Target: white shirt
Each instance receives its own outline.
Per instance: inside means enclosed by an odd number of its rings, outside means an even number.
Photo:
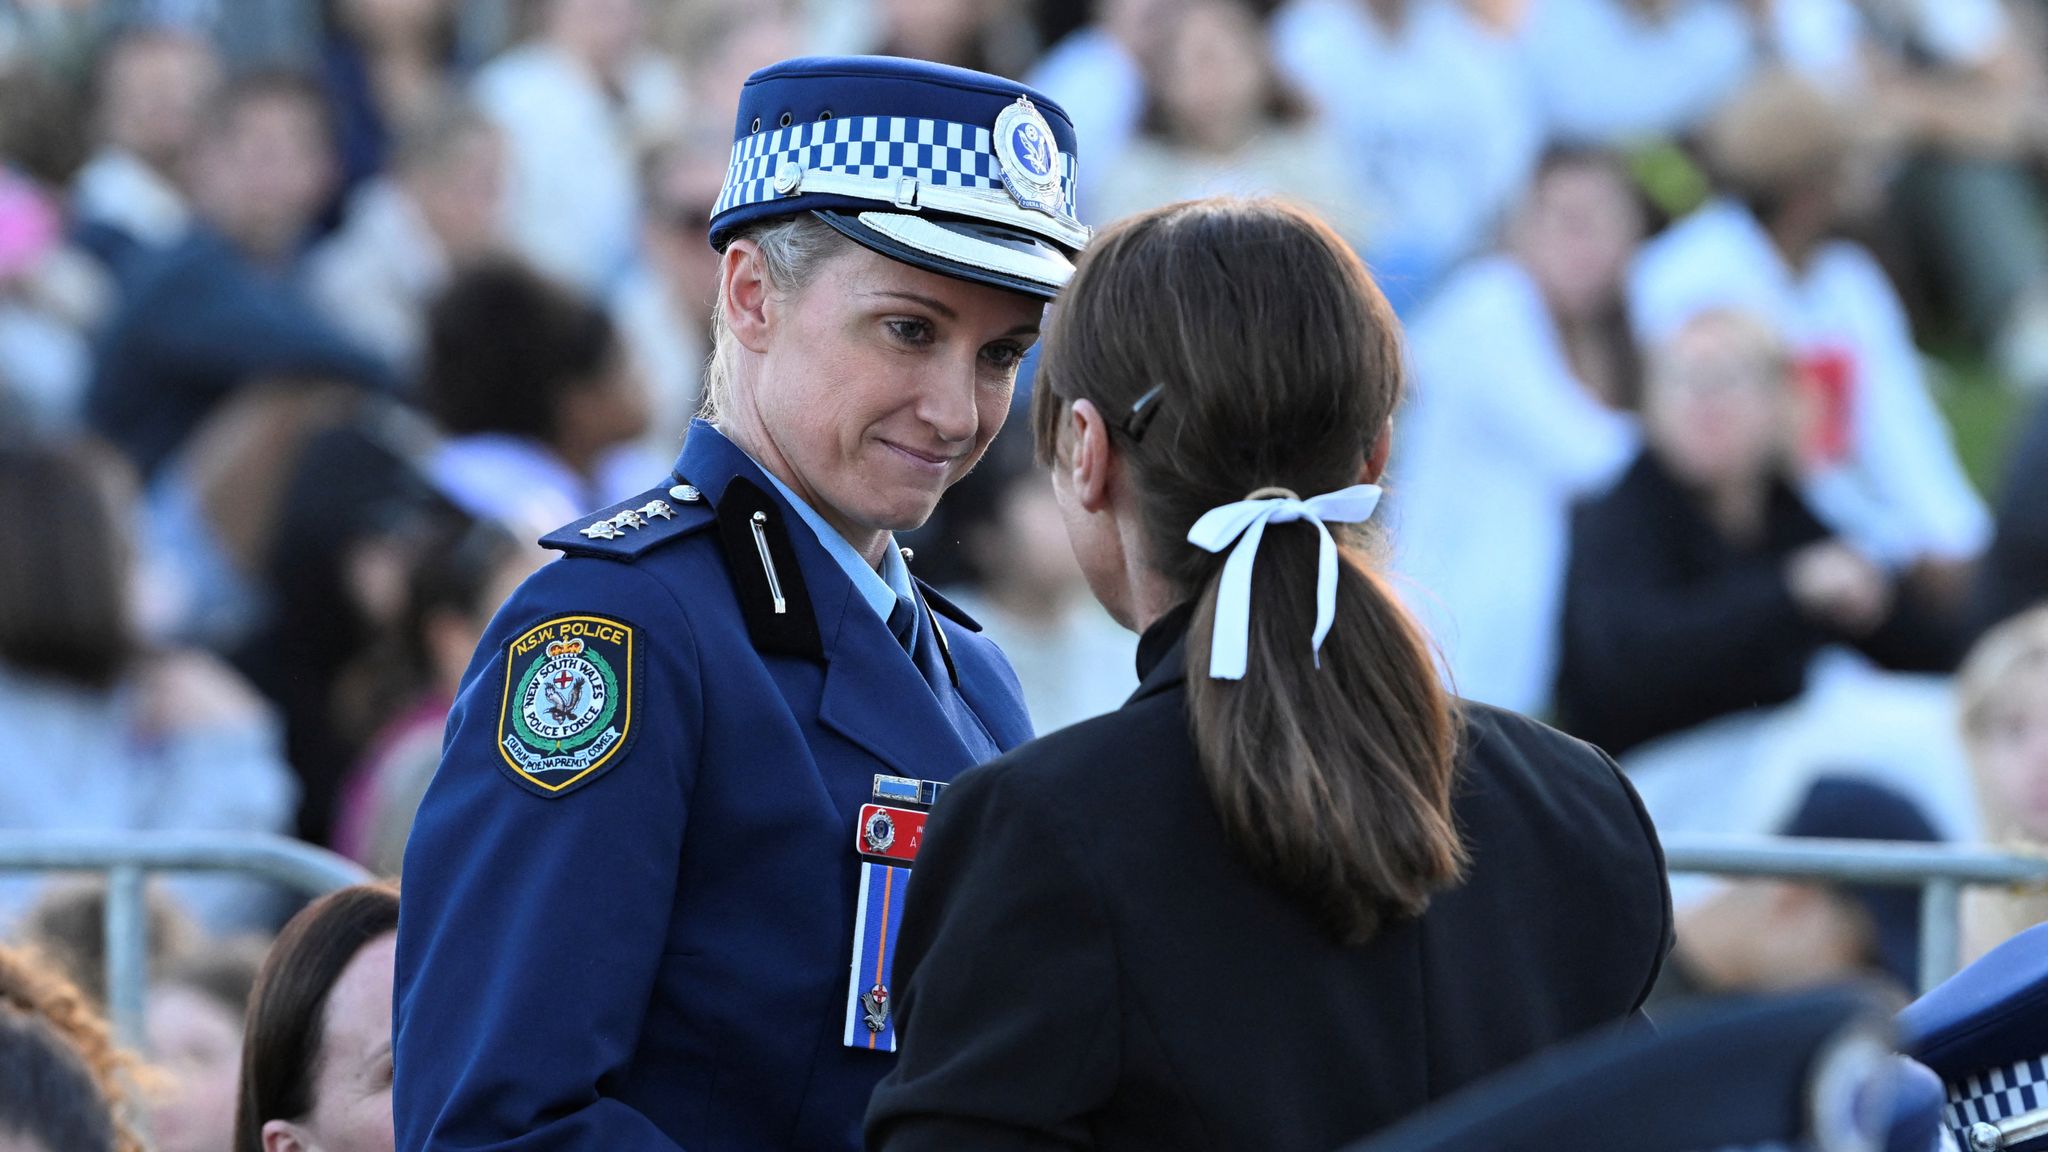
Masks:
[[[1116,710],[1138,688],[1135,670],[1137,636],[1117,623],[1092,597],[1082,595],[1071,601],[1057,619],[1050,622],[1013,616],[969,588],[948,588],[946,595],[983,626],[985,636],[997,644],[1017,675],[1036,734],[1041,736],[1081,721]]]
[[[648,431],[638,442],[646,452],[670,461],[677,455],[701,400],[702,381],[709,350],[697,326],[684,321],[667,282],[650,268],[644,266],[632,272],[611,299],[612,318],[643,373],[649,387],[651,418]]]
[[[1558,331],[1532,279],[1506,257],[1490,257],[1455,274],[1410,328],[1413,391],[1396,436],[1389,510],[1402,593],[1440,647],[1451,687],[1468,698],[1521,711],[1537,711],[1548,702],[1555,674],[1571,502],[1612,482],[1634,457],[1640,440],[1632,418],[1603,406],[1574,374]]]
[[[509,145],[508,231],[513,242],[538,267],[588,291],[601,292],[616,284],[630,265],[636,245],[639,204],[637,160],[639,146],[673,127],[681,112],[682,80],[669,61],[649,53],[629,65],[623,83],[623,102],[615,104],[595,75],[571,57],[543,43],[511,49],[478,72],[474,82],[474,98],[504,133]]]
[[[1622,0],[1543,0],[1531,7],[1521,40],[1552,136],[1572,142],[1612,145],[1680,135],[1700,124],[1740,88],[1755,64],[1751,19],[1736,0],[1684,0],[1664,17],[1653,19]]]
[[[1923,555],[1959,560],[1978,554],[1990,540],[1991,518],[1956,458],[1946,422],[1928,394],[1922,365],[1899,297],[1872,256],[1860,246],[1842,239],[1825,243],[1801,270],[1789,266],[1749,210],[1731,201],[1715,201],[1681,221],[1643,249],[1630,276],[1630,306],[1639,337],[1651,349],[1670,339],[1689,318],[1708,308],[1735,308],[1777,325],[1783,337],[1802,355],[1829,354],[1847,359],[1850,392],[1849,451],[1842,471],[1807,489],[1822,516],[1882,561],[1901,563]]]
[[[1090,25],[1067,35],[1050,49],[1025,80],[1027,85],[1048,96],[1069,114],[1081,151],[1077,197],[1082,218],[1091,223],[1106,223],[1116,215],[1098,210],[1096,198],[1105,181],[1118,170],[1138,131],[1146,106],[1146,87],[1140,65],[1121,44],[1100,28]]]
[[[1452,0],[1413,0],[1404,27],[1391,36],[1370,17],[1360,0],[1292,0],[1273,17],[1272,34],[1278,63],[1322,111],[1350,169],[1357,195],[1368,214],[1362,230],[1371,238],[1366,255],[1392,298],[1417,298],[1456,260],[1487,245],[1501,216],[1520,197],[1540,148],[1540,124],[1525,73],[1509,44],[1491,35]]]
[[[412,198],[393,180],[381,177],[364,185],[351,198],[343,228],[312,251],[306,268],[307,290],[314,303],[340,328],[386,359],[401,374],[409,375],[419,364],[425,337],[425,312],[451,277],[444,249]]]
[[[503,433],[478,433],[445,439],[430,455],[426,471],[438,490],[469,515],[498,522],[517,532],[541,535],[607,505],[631,496],[644,489],[617,473],[630,472],[644,480],[648,469],[611,469],[600,466],[596,481],[584,479],[539,441]]]
[[[1266,128],[1231,154],[1218,154],[1170,145],[1150,136],[1140,136],[1127,151],[1117,169],[1103,178],[1098,199],[1101,219],[1107,221],[1172,202],[1218,195],[1281,197],[1313,209],[1356,246],[1368,241],[1365,215],[1348,182],[1338,147],[1328,133],[1312,125],[1295,128]]]
[[[871,565],[813,508],[771,471],[756,461],[757,466],[798,513],[827,552],[842,569],[866,602],[886,623],[900,599],[918,603],[907,566],[891,535],[885,544],[882,567],[879,571]]]
[[[72,209],[79,222],[107,225],[152,248],[167,247],[183,237],[190,224],[190,210],[181,192],[168,180],[129,151],[105,147],[75,175]]]
[[[0,774],[0,829],[115,833],[150,830],[283,832],[299,801],[297,783],[284,757],[281,724],[270,714],[237,723],[199,725],[172,723],[167,731],[149,732],[136,683],[126,683],[107,691],[96,691],[0,664],[0,722],[12,746],[7,770]],[[266,913],[248,881],[177,879],[172,884],[212,930],[248,930]],[[15,920],[47,881],[18,874],[0,877],[0,927]]]

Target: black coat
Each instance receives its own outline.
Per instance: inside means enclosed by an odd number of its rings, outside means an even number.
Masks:
[[[1227,842],[1198,768],[1186,718],[1182,611],[1150,630],[1140,648],[1141,688],[1120,711],[1053,734],[965,775],[939,802],[914,871],[894,969],[902,1052],[867,1113],[868,1147],[890,1151],[1078,1148],[1328,1152],[1551,1043],[1634,1013],[1651,987],[1671,939],[1670,908],[1658,840],[1631,787],[1599,751],[1517,715],[1468,704],[1455,808],[1473,863],[1464,885],[1437,897],[1422,918],[1394,923],[1365,946],[1341,947],[1290,897],[1254,878]]]
[[[1785,571],[1793,554],[1832,535],[1788,485],[1773,485],[1762,540],[1755,548],[1736,548],[1722,537],[1687,490],[1647,451],[1608,493],[1580,504],[1573,512],[1557,694],[1558,721],[1566,730],[1618,756],[1644,742],[1746,709],[1790,702],[1804,690],[1809,662],[1822,647],[1838,643],[1854,647],[1889,669],[1938,671],[1952,669],[1960,651],[1960,631],[1902,593],[1886,623],[1864,638],[1846,637],[1807,617],[1793,597]]]

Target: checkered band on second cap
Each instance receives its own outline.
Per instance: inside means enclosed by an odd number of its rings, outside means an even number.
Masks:
[[[2048,1108],[2048,1055],[2026,1060],[1968,1077],[1948,1085],[1947,1119],[1951,1128],[1963,1134],[1975,1123],[1992,1123]]]
[[[1001,191],[1004,187],[990,129],[955,122],[903,117],[842,117],[755,133],[735,143],[725,183],[712,214],[776,199],[775,176],[785,166],[887,180],[911,177],[932,186]],[[1065,216],[1074,216],[1075,157],[1061,152],[1061,205]]]

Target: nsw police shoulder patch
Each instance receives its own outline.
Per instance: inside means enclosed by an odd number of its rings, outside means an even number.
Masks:
[[[497,737],[502,763],[518,783],[541,796],[558,797],[593,781],[625,752],[635,720],[633,697],[637,638],[631,625],[596,615],[565,615],[546,620],[509,643],[505,657],[506,680]]]

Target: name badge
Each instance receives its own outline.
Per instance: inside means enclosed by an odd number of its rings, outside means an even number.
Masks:
[[[897,1051],[890,977],[910,872],[920,846],[930,807],[946,787],[943,783],[891,776],[876,776],[872,801],[861,808],[854,838],[854,850],[861,860],[856,922],[852,947],[843,1042],[846,1046],[886,1052]]]

